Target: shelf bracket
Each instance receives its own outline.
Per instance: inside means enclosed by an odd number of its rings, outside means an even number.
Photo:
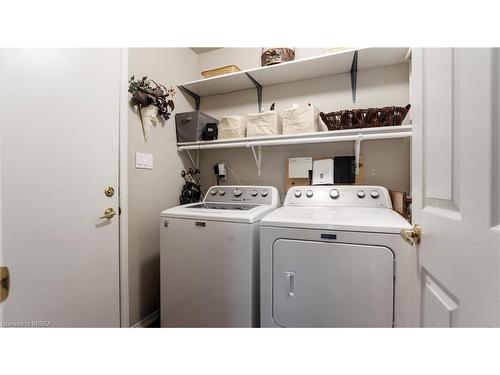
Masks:
[[[252,151],[254,159],[256,164],[257,170],[257,176],[261,176],[262,155],[262,147],[260,146],[251,146]],[[257,152],[256,154],[255,147],[257,147]]]
[[[355,164],[355,175],[359,175],[360,154],[360,152],[362,137],[363,137],[361,133],[360,134],[359,132],[358,137],[354,142],[354,146]]]
[[[358,61],[358,51],[355,51],[354,54],[350,72],[351,80],[352,95],[353,103],[357,102],[356,101],[356,93],[357,81]]]
[[[263,112],[262,111],[263,100],[262,99],[262,87],[260,83],[252,77],[249,73],[245,73],[255,86],[257,90],[258,109],[259,113]]]
[[[183,91],[192,97],[195,101],[195,107],[197,111],[200,110],[201,101],[201,97],[197,94],[193,92],[181,85],[177,87],[182,91]]]
[[[185,150],[192,164],[195,169],[199,169],[199,161],[200,157],[199,153],[200,153],[199,149],[196,149],[196,162],[191,153],[189,149],[187,149]]]

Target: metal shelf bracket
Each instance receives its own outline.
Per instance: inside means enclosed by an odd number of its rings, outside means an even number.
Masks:
[[[352,95],[353,103],[357,102],[356,101],[356,93],[357,81],[358,61],[358,51],[355,51],[354,54],[350,72],[351,80]]]
[[[249,73],[245,73],[255,86],[257,90],[258,110],[260,114],[262,111],[263,100],[262,97],[262,87],[260,83],[252,77]]]
[[[252,150],[253,156],[256,164],[257,170],[257,176],[261,176],[262,169],[262,147],[260,146],[250,146]],[[257,147],[257,152],[256,154],[255,147]]]
[[[197,111],[200,110],[201,101],[201,97],[197,94],[193,92],[181,85],[177,87],[182,91],[183,91],[189,95],[194,98],[195,102],[195,108]]]
[[[355,165],[355,174],[358,175],[359,175],[360,154],[360,152],[361,144],[363,136],[360,132],[358,135],[358,138],[354,141],[354,145]]]
[[[185,150],[192,164],[195,169],[199,169],[200,149],[196,149],[196,156],[195,154],[196,160],[193,157],[189,149],[187,149]]]

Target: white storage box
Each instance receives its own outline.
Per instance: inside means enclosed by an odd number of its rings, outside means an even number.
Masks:
[[[283,134],[290,134],[309,133],[319,131],[319,111],[316,107],[308,105],[310,106],[302,107],[295,106],[292,108],[284,111],[282,116],[283,116],[282,122],[283,128]]]
[[[247,127],[247,137],[274,135],[281,134],[281,118],[278,112],[269,110],[261,113],[252,113],[248,114]]]
[[[218,128],[218,139],[244,138],[246,136],[246,132],[247,120],[245,116],[238,116],[225,116],[220,118]]]

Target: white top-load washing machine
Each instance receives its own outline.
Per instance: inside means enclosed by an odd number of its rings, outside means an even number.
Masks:
[[[203,202],[184,205],[165,210],[161,214],[161,327],[253,327],[259,325],[259,232],[260,220],[279,205],[279,195],[277,189],[269,186],[214,186],[209,189]]]
[[[419,326],[418,307],[419,289],[415,249],[400,238],[400,231],[412,227],[403,217],[393,210],[389,194],[386,188],[377,186],[352,186],[318,186],[298,187],[289,189],[283,206],[269,214],[261,222],[261,326],[266,327],[368,327]]]

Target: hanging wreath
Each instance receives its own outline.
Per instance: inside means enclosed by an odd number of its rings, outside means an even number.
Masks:
[[[172,99],[175,95],[175,91],[172,87],[168,89],[164,86],[145,76],[140,80],[136,80],[134,76],[132,76],[129,81],[129,91],[132,95],[131,101],[131,105],[137,107],[137,109],[141,122],[145,139],[149,140],[149,131],[152,126],[156,126],[156,120],[157,116],[161,116],[166,121],[170,118],[171,114],[175,107],[174,103]]]

